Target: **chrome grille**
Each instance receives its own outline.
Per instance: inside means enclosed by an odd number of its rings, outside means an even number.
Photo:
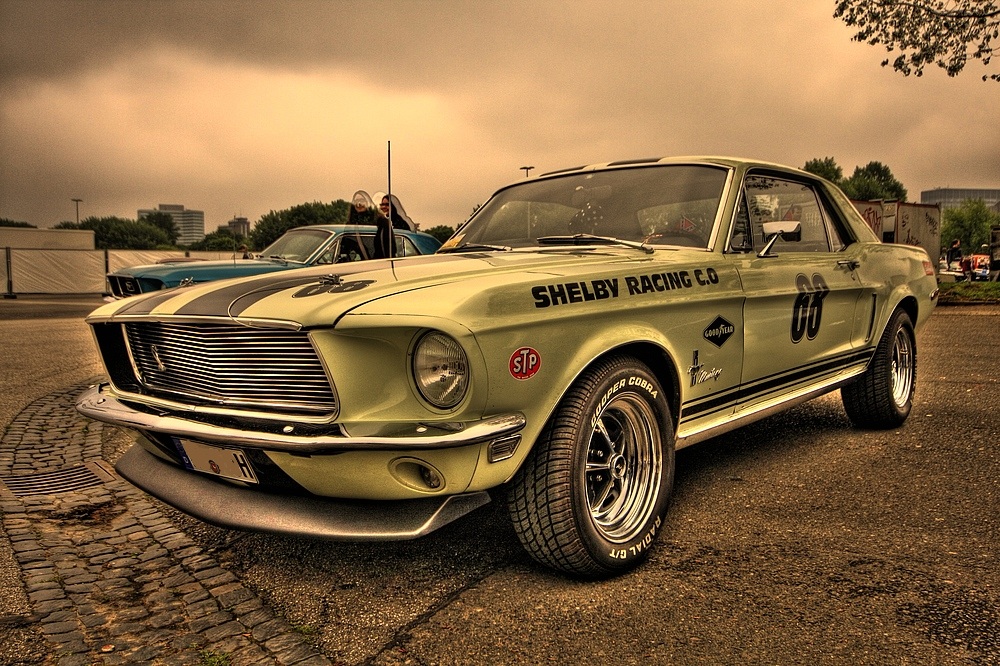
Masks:
[[[108,274],[107,279],[112,292],[115,296],[124,297],[132,296],[141,293],[140,285],[136,278],[129,276],[121,276],[113,274]]]
[[[327,376],[306,332],[252,328],[237,325],[158,322],[136,322],[125,325],[129,347],[144,387],[153,394],[188,403],[224,405],[273,412],[300,411],[330,413],[337,409],[337,401]]]

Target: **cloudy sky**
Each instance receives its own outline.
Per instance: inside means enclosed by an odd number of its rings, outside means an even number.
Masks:
[[[0,216],[44,227],[75,218],[74,198],[81,198],[80,215],[136,217],[136,210],[170,202],[205,211],[207,232],[239,214],[250,219],[304,202],[348,199],[356,189],[387,190],[387,145],[391,144],[392,190],[420,226],[457,225],[498,187],[524,176],[521,166],[534,166],[533,175],[568,166],[640,157],[703,154],[740,155],[800,166],[811,158],[833,156],[847,174],[874,159],[888,165],[917,202],[921,190],[943,187],[1000,187],[1000,85],[980,81],[985,68],[976,60],[956,79],[935,67],[917,79],[880,67],[885,50],[850,41],[852,30],[833,17],[834,0],[709,0],[695,1],[504,0],[500,2],[449,0],[0,0]]]

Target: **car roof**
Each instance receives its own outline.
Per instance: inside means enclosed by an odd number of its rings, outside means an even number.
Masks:
[[[321,230],[333,234],[363,232],[374,233],[377,228],[374,224],[344,225],[330,224],[318,224],[316,225],[306,225],[290,228],[287,232],[303,230]],[[400,229],[393,229],[394,233],[400,234],[423,234],[423,232]]]
[[[659,157],[617,160],[612,162],[598,163],[550,171],[540,174],[534,178],[544,178],[549,176],[569,174],[575,172],[585,172],[609,170],[627,167],[655,165],[693,165],[705,165],[720,166],[730,168],[761,168],[801,174],[816,178],[817,176],[797,168],[782,164],[753,159],[729,156],[671,156],[667,157]]]

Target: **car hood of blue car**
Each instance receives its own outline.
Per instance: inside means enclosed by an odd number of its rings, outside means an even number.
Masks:
[[[301,263],[276,260],[254,259],[247,260],[237,259],[238,260],[197,261],[135,266],[115,271],[114,274],[131,276],[141,279],[159,280],[167,287],[178,286],[185,278],[190,278],[196,283],[261,274],[303,267]]]

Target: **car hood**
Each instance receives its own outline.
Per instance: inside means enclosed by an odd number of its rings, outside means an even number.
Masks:
[[[543,308],[537,298],[546,298],[548,284],[584,284],[579,299],[592,300],[592,281],[615,280],[614,289],[624,291],[627,276],[641,274],[656,262],[656,271],[664,271],[665,263],[676,264],[678,272],[710,269],[714,254],[700,250],[657,250],[653,255],[626,248],[585,248],[526,251],[426,255],[393,260],[373,260],[351,265],[332,265],[300,269],[242,279],[213,282],[140,295],[102,306],[88,317],[89,323],[137,318],[222,317],[259,322],[290,322],[306,328],[330,326],[346,313],[362,308],[364,314],[413,314],[448,317],[475,301],[488,301],[491,311],[503,312],[505,308]]]
[[[159,280],[168,286],[177,286],[183,279],[191,277],[195,282],[247,276],[285,270],[296,264],[285,265],[281,262],[264,260],[239,260],[201,261],[155,264],[128,267],[115,271],[114,275],[124,275]]]

